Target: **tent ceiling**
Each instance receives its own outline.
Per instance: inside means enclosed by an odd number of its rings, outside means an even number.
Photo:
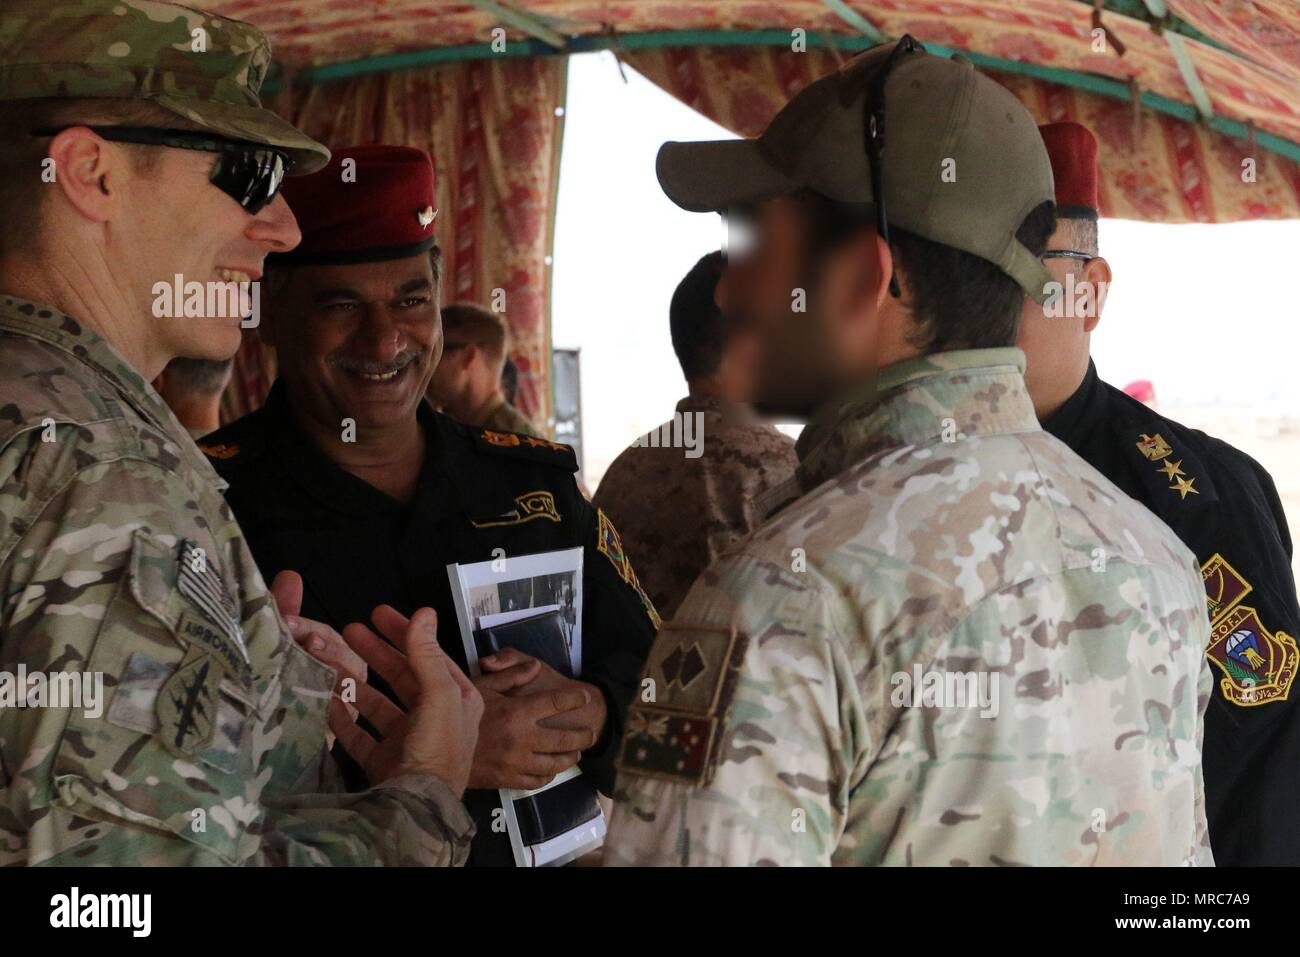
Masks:
[[[278,63],[315,80],[493,54],[490,44],[495,27],[505,27],[511,55],[541,55],[599,48],[738,43],[788,45],[791,29],[807,30],[809,45],[826,41],[852,51],[907,32],[932,45],[978,54],[977,63],[1114,95],[1141,95],[1144,104],[1194,120],[1198,116],[1233,136],[1247,123],[1265,133],[1261,145],[1300,159],[1300,6],[1288,0],[1105,0],[1101,23],[1125,47],[1122,56],[1113,43],[1102,54],[1092,50],[1093,4],[1090,0],[641,0],[477,0],[457,3],[434,0],[372,0],[363,6],[348,0],[207,0],[210,10],[256,23],[270,35]]]

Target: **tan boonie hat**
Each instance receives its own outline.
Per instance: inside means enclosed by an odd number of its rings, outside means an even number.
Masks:
[[[1051,165],[1034,118],[1007,89],[976,71],[968,61],[946,59],[921,50],[899,58],[884,83],[885,121],[883,176],[888,223],[920,236],[971,253],[996,264],[1031,296],[1041,301],[1052,275],[1014,235],[1025,218],[1037,205],[1055,199]],[[677,205],[694,212],[718,211],[807,188],[836,202],[873,203],[863,106],[873,77],[896,46],[892,43],[866,52],[804,89],[781,110],[758,139],[664,144],[657,157],[657,175],[664,191]]]
[[[330,151],[261,105],[258,93],[272,59],[265,35],[249,24],[174,4],[136,0],[4,0],[0,24],[0,101],[50,97],[146,99],[223,137],[279,147],[293,160],[292,174],[310,173],[326,165]]]

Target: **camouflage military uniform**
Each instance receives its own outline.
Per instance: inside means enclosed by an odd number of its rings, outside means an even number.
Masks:
[[[792,479],[797,462],[793,440],[771,426],[757,421],[746,410],[715,397],[685,397],[676,405],[677,416],[645,438],[655,437],[655,446],[645,441],[622,452],[606,471],[593,501],[616,522],[628,553],[636,559],[641,581],[661,615],[671,618],[697,576],[729,546],[746,535],[762,521],[761,497]],[[664,441],[689,415],[693,423],[685,433],[699,443],[699,455],[691,458],[680,444]]]
[[[488,412],[479,423],[469,423],[491,430],[501,432],[513,432],[540,437],[546,437],[545,429],[540,429],[528,418],[513,406],[502,396],[498,394]]]
[[[97,718],[78,708],[0,708],[0,864],[445,864],[463,861],[474,827],[452,790],[431,775],[404,775],[360,794],[337,793],[325,773],[325,713],[335,674],[303,653],[289,636],[221,493],[225,487],[156,394],[101,338],[50,308],[0,294],[0,517],[0,672],[102,672],[106,699]]]
[[[1038,426],[1022,381],[1023,353],[1007,349],[945,353],[894,365],[868,390],[819,416],[800,439],[800,480],[809,491],[707,571],[657,640],[647,665],[648,688],[629,714],[606,860],[642,864],[1148,864],[1209,863],[1199,751],[1210,676],[1202,661],[1209,636],[1195,559],[1169,530]],[[959,698],[916,698],[905,682],[919,673],[991,675],[999,694],[996,708],[950,706]]]

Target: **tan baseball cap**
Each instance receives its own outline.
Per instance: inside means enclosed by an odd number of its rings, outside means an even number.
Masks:
[[[259,92],[272,58],[266,36],[249,24],[175,4],[140,0],[5,0],[0,25],[0,101],[48,97],[146,99],[219,135],[280,148],[295,162],[291,174],[307,174],[325,166],[330,151],[260,104]]]
[[[1034,119],[1013,94],[962,59],[951,60],[920,50],[900,56],[886,78],[883,177],[888,223],[922,237],[972,253],[997,265],[1031,296],[1042,302],[1051,273],[1014,235],[1025,218],[1038,204],[1054,201],[1053,168]],[[801,91],[778,113],[758,139],[664,144],[657,157],[657,175],[664,191],[677,205],[694,212],[716,211],[806,189],[838,202],[873,204],[871,177],[866,151],[865,103],[872,81],[895,47],[893,43],[866,52]]]

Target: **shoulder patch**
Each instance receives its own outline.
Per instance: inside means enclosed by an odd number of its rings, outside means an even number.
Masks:
[[[654,703],[633,702],[629,709],[623,743],[615,766],[622,772],[687,783],[698,788],[710,784],[720,758],[723,729],[731,707],[741,664],[748,646],[748,635],[735,629],[670,622],[663,625],[651,651],[644,674],[643,688],[653,689]]]
[[[232,458],[238,455],[240,450],[240,446],[236,444],[230,444],[222,443],[209,445],[204,443],[199,443],[198,447],[208,458],[224,461]]]
[[[1142,458],[1135,461],[1135,468],[1149,491],[1151,508],[1159,514],[1182,508],[1199,508],[1218,500],[1209,476],[1193,453],[1184,446],[1175,447],[1161,432],[1136,432],[1133,447]]]
[[[495,431],[488,429],[478,429],[473,432],[474,443],[481,451],[514,456],[565,468],[572,472],[577,471],[577,459],[573,447],[545,439],[520,433]]]
[[[1244,708],[1287,700],[1300,661],[1300,651],[1294,638],[1283,632],[1270,632],[1260,620],[1255,608],[1240,604],[1254,587],[1217,552],[1201,568],[1211,622],[1211,640],[1206,655],[1223,672],[1219,687],[1226,701]]]
[[[597,508],[597,550],[609,560],[622,580],[637,593],[652,624],[656,630],[661,627],[662,621],[652,601],[641,585],[630,560],[623,548],[620,537],[613,523],[603,509]]]

